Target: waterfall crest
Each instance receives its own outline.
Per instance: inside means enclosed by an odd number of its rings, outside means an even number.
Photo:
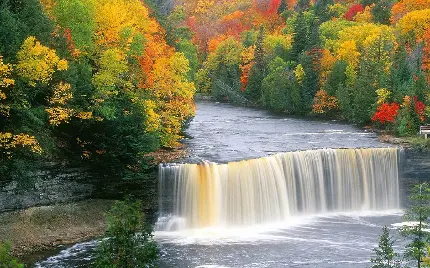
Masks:
[[[294,215],[306,215],[318,213],[369,210],[382,210],[399,208],[399,148],[369,148],[367,149],[324,149],[284,153],[258,159],[220,164],[205,162],[201,164],[188,164],[160,166],[159,174],[160,216],[156,229],[166,231],[193,228],[243,226],[284,221]]]

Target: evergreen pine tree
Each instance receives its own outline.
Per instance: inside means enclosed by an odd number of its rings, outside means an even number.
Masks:
[[[301,53],[306,50],[307,46],[308,36],[308,30],[306,20],[303,14],[304,13],[299,13],[296,19],[294,26],[293,44],[292,45],[291,54],[292,60],[297,61],[298,58]]]
[[[329,10],[329,6],[334,4],[334,1],[332,0],[317,0],[314,6],[315,15],[318,19],[318,23],[322,23],[331,19]]]
[[[328,94],[332,96],[336,94],[338,88],[340,87],[344,88],[346,85],[346,80],[347,78],[345,73],[346,71],[347,63],[344,61],[337,61],[328,77],[328,79],[326,83],[325,88]]]
[[[375,5],[372,9],[371,13],[374,21],[383,24],[390,25],[390,21],[391,11],[393,4],[393,0],[380,0],[375,3]]]
[[[251,70],[247,87],[245,93],[246,97],[252,102],[256,102],[260,101],[261,97],[261,90],[262,82],[266,75],[266,67],[264,49],[264,28],[265,27],[261,26],[258,34],[257,39],[255,46],[254,59],[254,64]]]
[[[430,210],[430,186],[427,182],[414,186],[410,199],[412,204],[410,208],[407,209],[405,219],[415,223],[410,226],[404,226],[401,231],[402,235],[411,239],[412,241],[406,245],[406,256],[407,258],[416,262],[418,268],[423,267],[423,261],[426,255],[426,248],[427,244],[430,240],[430,235],[427,229],[429,224]]]
[[[380,237],[378,247],[374,248],[374,251],[376,255],[376,258],[372,258],[371,261],[372,265],[371,268],[400,268],[400,262],[397,260],[398,254],[394,252],[393,246],[394,242],[390,236],[388,227],[384,226],[382,229],[382,233]]]
[[[280,6],[278,8],[277,12],[278,14],[282,14],[284,11],[288,10],[288,5],[286,1],[287,0],[281,0]]]
[[[295,8],[296,11],[301,12],[302,12],[308,9],[310,5],[310,0],[299,0],[296,5]]]
[[[306,113],[311,111],[314,98],[315,94],[317,90],[319,77],[318,76],[318,69],[314,64],[314,60],[312,56],[305,52],[300,55],[299,60],[300,63],[303,67],[305,75],[301,88],[301,97],[303,104],[302,109],[303,109],[302,113]]]

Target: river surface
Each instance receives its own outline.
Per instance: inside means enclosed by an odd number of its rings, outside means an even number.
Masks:
[[[361,129],[355,126],[335,121],[327,121],[288,117],[273,114],[263,110],[240,107],[224,103],[217,103],[206,101],[199,101],[197,105],[197,114],[187,130],[188,137],[183,142],[190,148],[192,160],[207,160],[220,163],[256,158],[276,153],[321,148],[345,148],[368,147],[386,147],[390,146],[378,141],[376,134]]]
[[[402,210],[392,210],[391,211],[371,212],[337,213],[318,215],[293,217],[286,222],[238,229],[233,228],[217,229],[212,228],[175,232],[156,232],[155,236],[160,245],[161,253],[160,267],[184,268],[259,267],[317,267],[321,268],[354,267],[359,268],[370,267],[370,258],[374,255],[372,250],[377,244],[381,229],[385,224],[395,229],[396,224],[402,222]],[[197,115],[191,123],[184,141],[190,151],[191,155],[187,162],[198,162],[204,160],[222,163],[239,160],[256,158],[280,152],[325,148],[388,147],[388,145],[380,143],[374,133],[367,132],[355,126],[336,121],[326,121],[287,117],[276,115],[260,110],[233,106],[228,104],[200,101],[197,105]],[[36,264],[35,267],[88,267],[96,241],[78,244]],[[397,237],[397,232],[393,230],[393,235]]]

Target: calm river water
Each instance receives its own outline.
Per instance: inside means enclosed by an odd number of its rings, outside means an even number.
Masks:
[[[156,232],[155,236],[161,248],[161,267],[183,268],[190,267],[274,267],[318,267],[322,268],[349,267],[369,267],[370,259],[373,255],[372,248],[376,246],[381,229],[385,224],[395,229],[395,224],[402,222],[402,210],[391,211],[326,214],[290,218],[287,222],[268,225],[236,229],[214,229],[210,228],[191,231],[173,232]],[[228,104],[205,101],[198,101],[197,106],[197,115],[191,123],[184,141],[191,153],[191,157],[186,162],[198,162],[204,160],[222,163],[239,160],[256,158],[280,152],[322,148],[388,147],[389,145],[380,143],[374,133],[367,132],[355,126],[335,121],[325,121],[279,116],[260,110],[233,106]],[[62,251],[57,255],[38,262],[34,267],[88,267],[96,241],[76,245]]]

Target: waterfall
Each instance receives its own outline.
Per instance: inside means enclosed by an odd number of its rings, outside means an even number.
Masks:
[[[365,149],[324,149],[282,153],[258,159],[220,164],[205,162],[200,164],[160,165],[159,180],[160,195],[159,206],[160,217],[156,229],[161,230],[178,230],[190,228],[245,226],[285,221],[292,216],[331,212],[371,210],[375,211],[399,208],[399,148],[369,148]]]

